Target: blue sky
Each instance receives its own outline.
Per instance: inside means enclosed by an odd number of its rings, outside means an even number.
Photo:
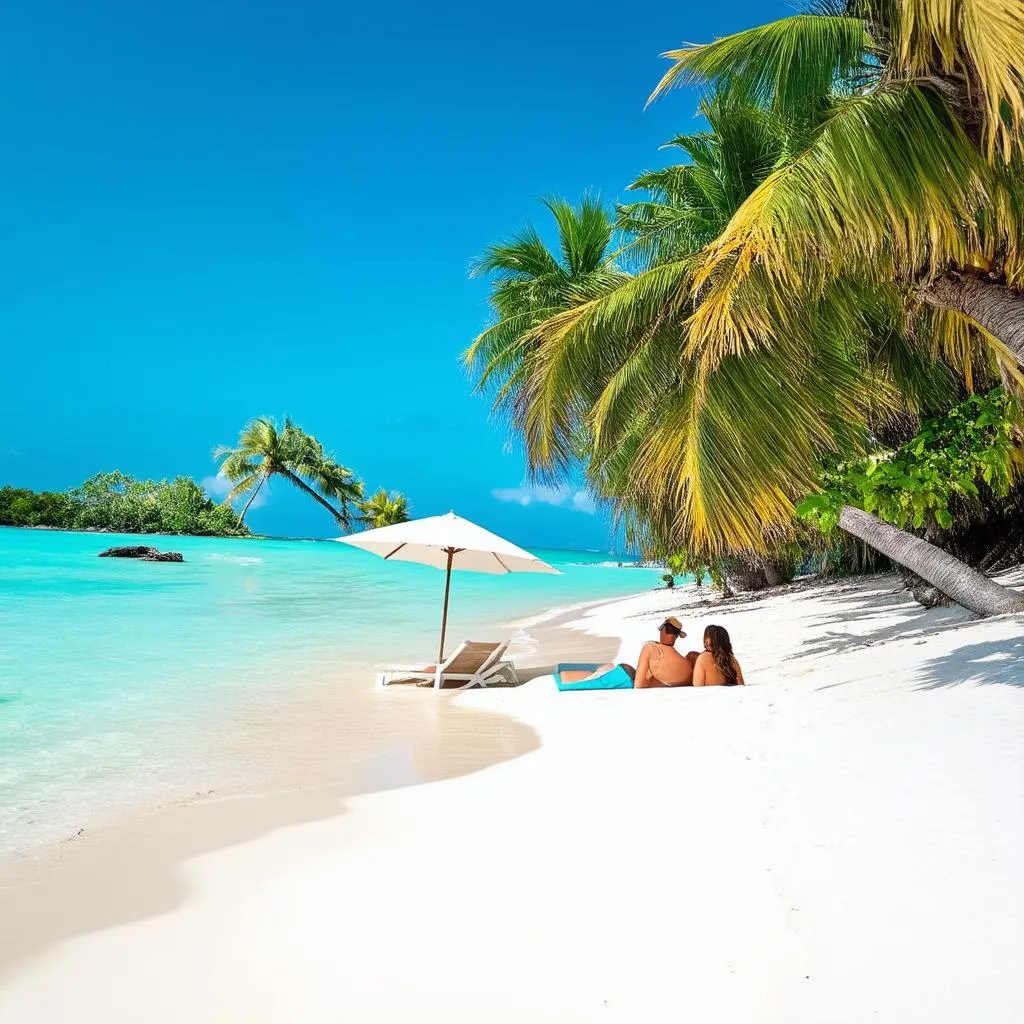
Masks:
[[[253,415],[291,415],[369,483],[404,490],[418,516],[454,509],[525,544],[605,549],[609,527],[577,490],[527,489],[522,458],[468,383],[457,357],[486,320],[486,285],[467,279],[467,266],[485,245],[533,220],[545,228],[537,197],[596,189],[611,202],[640,171],[666,162],[658,146],[676,133],[694,130],[695,95],[682,92],[642,109],[665,64],[657,54],[686,40],[703,41],[792,11],[779,3],[740,1],[731,5],[648,3],[639,8],[577,1],[445,4],[158,0],[139,4],[41,1],[8,9],[0,56],[5,72],[0,118],[0,275],[3,281],[0,482],[62,490],[98,470],[118,468],[139,476],[213,475],[212,447],[231,442]],[[321,509],[279,486],[250,520],[260,532],[329,536],[333,526]]]

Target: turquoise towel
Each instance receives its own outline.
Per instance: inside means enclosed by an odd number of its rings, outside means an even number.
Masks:
[[[572,664],[567,663],[558,665],[554,674],[554,678],[559,689],[563,691],[576,690],[633,689],[633,681],[622,665],[616,665],[598,677],[577,682],[563,682],[560,675],[564,671],[593,671],[599,666],[595,664]]]

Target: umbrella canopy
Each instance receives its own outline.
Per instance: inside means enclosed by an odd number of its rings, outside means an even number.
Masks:
[[[526,572],[556,574],[560,572],[524,549],[451,512],[445,515],[410,521],[338,538],[340,542],[374,553],[386,560],[411,562],[433,566],[446,570],[446,578],[439,658],[439,664],[443,658],[451,574],[453,569],[495,574]]]

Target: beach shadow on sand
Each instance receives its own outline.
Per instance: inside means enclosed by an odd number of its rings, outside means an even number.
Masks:
[[[120,827],[100,828],[97,836],[65,840],[56,861],[28,874],[18,871],[12,879],[0,878],[0,979],[59,941],[169,913],[183,905],[191,892],[183,867],[194,858],[263,838],[277,831],[327,820],[346,813],[346,799],[466,775],[524,755],[541,747],[539,735],[527,725],[498,712],[464,707],[434,693],[416,693],[412,706],[430,707],[423,719],[428,725],[412,746],[396,746],[381,753],[336,766],[333,783],[264,795],[209,799],[162,808]],[[540,667],[529,674],[545,674]]]
[[[977,685],[1005,685],[1024,688],[1024,637],[1016,639],[1003,639],[964,645],[944,655],[934,658],[927,663],[920,674],[922,680],[917,690],[935,690],[969,683]]]
[[[931,633],[959,626],[970,616],[958,606],[929,609],[917,603],[900,584],[894,590],[884,584],[894,582],[893,578],[880,580],[876,578],[844,587],[841,592],[831,593],[823,590],[815,599],[822,612],[806,621],[821,633],[801,645],[798,656],[811,658],[839,654],[896,640],[922,630]],[[842,626],[842,630],[830,629],[831,626]]]

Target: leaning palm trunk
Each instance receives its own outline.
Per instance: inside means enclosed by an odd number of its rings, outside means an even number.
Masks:
[[[327,510],[328,510],[340,526],[348,528],[349,524],[349,518],[347,512],[344,508],[340,510],[333,506],[296,474],[286,471],[285,475],[291,483],[312,497]]]
[[[921,298],[928,305],[955,311],[968,316],[1005,345],[1013,354],[1019,364],[1024,366],[1024,292],[1006,286],[977,273],[965,272],[961,273],[947,273],[933,282],[919,294]]]
[[[980,616],[1024,612],[1024,595],[1000,585],[941,549],[862,510],[844,505],[839,518],[839,528],[858,538],[930,583],[951,599]]]
[[[266,482],[267,478],[265,474],[253,490],[239,514],[239,522],[243,524],[246,515],[249,509],[262,487]]]

